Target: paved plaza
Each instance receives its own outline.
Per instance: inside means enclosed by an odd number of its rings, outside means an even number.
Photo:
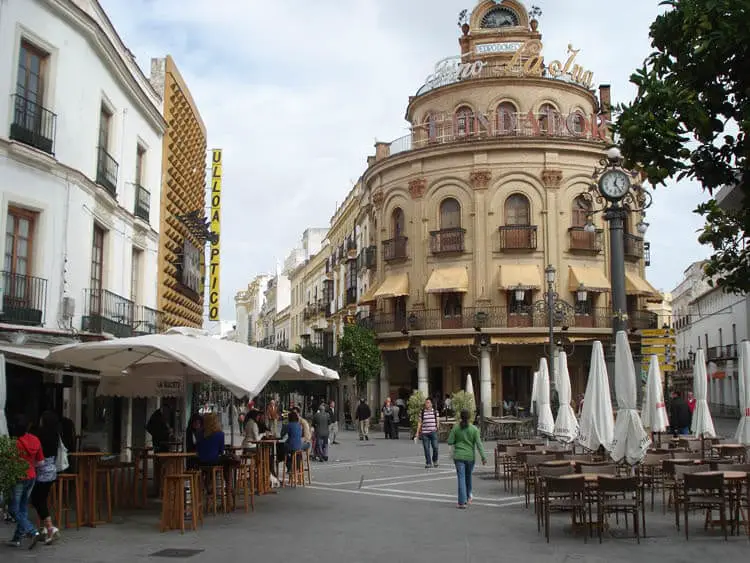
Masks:
[[[192,562],[246,561],[272,557],[274,561],[363,563],[368,562],[553,562],[612,563],[635,561],[669,563],[720,560],[724,563],[747,560],[750,544],[746,536],[732,537],[725,543],[718,530],[703,532],[699,515],[694,518],[690,543],[675,530],[673,513],[662,515],[660,507],[647,514],[647,536],[639,546],[619,528],[600,545],[595,538],[585,544],[582,536],[572,535],[567,515],[553,515],[550,545],[537,532],[533,509],[524,507],[523,497],[505,492],[502,483],[493,479],[492,463],[476,469],[475,502],[467,511],[456,510],[455,477],[445,444],[441,444],[443,461],[437,469],[425,470],[420,446],[407,439],[385,441],[378,433],[368,442],[360,442],[353,432],[343,433],[340,445],[331,447],[331,463],[313,465],[313,486],[282,490],[277,494],[257,498],[255,514],[239,511],[229,515],[207,516],[203,527],[196,533],[158,533],[158,507],[149,512],[135,511],[116,516],[114,522],[94,529],[68,530],[57,544],[23,552],[0,546],[1,562],[54,560],[59,563],[78,561],[97,562],[167,561],[153,554],[163,550],[199,550],[192,556],[175,558]]]

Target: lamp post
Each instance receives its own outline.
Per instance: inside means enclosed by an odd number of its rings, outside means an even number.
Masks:
[[[618,331],[627,331],[627,303],[625,277],[625,247],[624,226],[629,213],[636,212],[641,213],[641,219],[635,227],[642,236],[650,226],[645,221],[646,209],[652,205],[652,195],[638,181],[640,173],[623,169],[623,158],[619,147],[613,146],[606,151],[606,157],[600,160],[601,167],[594,170],[593,177],[594,181],[586,192],[582,194],[589,204],[589,212],[584,231],[592,234],[597,230],[592,220],[593,213],[603,212],[603,217],[609,223],[610,247],[610,273],[612,313],[612,346]],[[613,369],[610,368],[610,388],[612,400],[615,400]],[[641,385],[637,385],[638,395],[641,396]],[[601,208],[595,210],[595,204],[599,204]]]
[[[545,269],[545,279],[547,286],[546,296],[549,331],[549,347],[548,358],[550,378],[550,382],[554,384],[555,378],[554,351],[554,339],[555,301],[558,296],[554,289],[556,271],[553,265],[549,264]]]

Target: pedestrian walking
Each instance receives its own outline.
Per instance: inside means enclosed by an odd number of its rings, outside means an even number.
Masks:
[[[365,398],[361,398],[358,406],[356,410],[355,417],[358,423],[359,437],[360,441],[365,440],[369,440],[369,422],[372,415],[370,407],[367,404]]]
[[[438,417],[437,412],[433,407],[432,401],[429,398],[425,400],[424,406],[420,413],[416,437],[421,439],[423,446],[425,458],[425,468],[438,467]]]
[[[453,456],[458,484],[458,501],[457,508],[464,509],[472,503],[472,476],[477,450],[485,466],[487,462],[486,457],[478,428],[469,422],[469,412],[466,408],[460,412],[460,422],[451,429],[448,440],[448,444],[453,447]]]
[[[59,529],[54,525],[50,514],[48,500],[50,491],[57,478],[58,467],[57,456],[61,444],[60,425],[56,414],[52,411],[45,411],[41,417],[39,426],[33,432],[41,444],[44,457],[44,461],[36,467],[36,481],[30,496],[30,501],[42,523],[40,531],[45,544],[49,544],[58,539],[60,535]],[[61,470],[67,468],[63,466],[59,466]]]
[[[691,419],[691,414],[688,403],[683,399],[681,394],[678,390],[673,393],[670,411],[670,420],[672,432],[674,436],[681,435],[686,435],[690,433]]]
[[[398,439],[399,437],[400,409],[398,405],[394,403],[393,407],[393,420],[391,428],[391,439]]]
[[[27,418],[23,415],[17,415],[9,431],[11,438],[15,438],[19,457],[27,463],[26,475],[14,485],[10,492],[9,511],[17,523],[12,539],[7,543],[11,547],[21,547],[21,543],[24,538],[31,538],[29,549],[33,548],[42,536],[28,518],[28,506],[31,494],[35,484],[36,475],[36,466],[44,461],[42,446],[38,438],[28,432],[29,426]]]
[[[313,428],[315,429],[316,445],[316,451],[319,457],[317,458],[321,461],[328,461],[328,446],[330,419],[325,403],[321,403],[318,411],[313,418]]]
[[[383,427],[385,439],[390,439],[393,437],[394,415],[394,408],[391,402],[391,398],[387,397],[383,406],[381,410],[381,414],[383,419]]]
[[[339,444],[336,440],[338,433],[338,421],[336,408],[335,401],[331,400],[329,404],[328,413],[330,417],[331,421],[329,425],[329,444]]]

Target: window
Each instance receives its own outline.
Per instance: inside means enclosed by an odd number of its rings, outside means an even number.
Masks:
[[[572,121],[572,132],[579,136],[585,135],[587,127],[585,114],[579,109],[576,109],[570,118]]]
[[[517,127],[517,119],[516,115],[517,111],[516,107],[510,102],[501,102],[497,108],[497,125],[496,123],[497,131],[501,134],[515,134]]]
[[[573,227],[583,227],[587,224],[589,216],[591,212],[591,207],[588,200],[579,196],[573,202],[571,223]]]
[[[519,300],[516,297],[516,290],[511,290],[507,292],[509,312],[516,315],[525,315],[529,313],[529,309],[532,304],[532,290],[527,290],[524,291],[523,299]]]
[[[130,299],[134,304],[138,304],[140,300],[140,289],[142,261],[143,251],[137,248],[133,248],[132,251],[131,276],[131,292]]]
[[[556,108],[552,104],[546,103],[540,107],[539,114],[539,125],[540,133],[553,135],[556,134],[559,129],[560,115]]]
[[[39,49],[26,41],[22,41],[20,47],[16,93],[24,98],[27,103],[43,105],[44,97],[45,77],[48,59],[48,54]]]
[[[34,229],[36,214],[27,210],[9,207],[7,216],[4,270],[12,276],[26,276],[31,275],[31,265]]]
[[[139,186],[144,186],[143,172],[146,149],[139,144],[137,147],[136,161],[135,172],[135,183]]]
[[[112,113],[106,106],[102,105],[100,109],[99,143],[100,148],[104,150],[109,150],[111,129]]]
[[[404,236],[405,229],[405,225],[404,214],[401,208],[396,208],[392,213],[392,226],[393,238],[399,238]]]
[[[521,194],[513,194],[506,199],[504,212],[505,216],[505,224],[508,226],[525,226],[530,225],[530,205],[527,197]]]
[[[90,313],[99,313],[101,309],[101,294],[103,285],[104,248],[105,230],[95,223],[93,231],[90,279],[90,294],[91,298],[90,309]]]
[[[462,328],[462,295],[458,293],[446,293],[442,295],[442,328]]]
[[[474,132],[474,117],[473,110],[467,106],[463,106],[458,108],[455,114],[456,126],[456,136],[460,137],[471,136]]]
[[[431,112],[426,115],[423,120],[423,124],[427,135],[428,142],[438,142],[442,136],[442,127],[439,118],[436,114]]]
[[[440,230],[457,229],[461,227],[461,210],[459,202],[453,198],[444,199],[440,206]]]

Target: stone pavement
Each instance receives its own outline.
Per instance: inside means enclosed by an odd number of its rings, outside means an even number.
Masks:
[[[96,562],[169,561],[153,555],[162,550],[197,550],[193,556],[173,558],[191,562],[258,560],[264,558],[297,563],[431,562],[544,562],[619,563],[639,559],[646,562],[672,563],[721,559],[722,563],[747,560],[750,543],[745,535],[724,542],[718,531],[703,532],[699,516],[693,520],[693,534],[689,543],[675,530],[673,513],[662,515],[659,505],[656,512],[647,512],[647,537],[638,545],[619,529],[600,546],[595,538],[584,544],[583,537],[571,534],[568,516],[553,515],[550,545],[537,532],[533,509],[524,508],[523,497],[503,491],[503,484],[492,479],[492,461],[475,471],[475,503],[466,511],[455,510],[455,477],[445,444],[441,444],[443,461],[437,469],[425,470],[421,447],[405,438],[387,441],[375,433],[369,442],[361,442],[349,431],[340,436],[341,444],[331,448],[330,463],[313,465],[313,486],[291,489],[256,499],[256,513],[207,516],[203,527],[197,532],[159,534],[157,506],[151,511],[134,511],[116,516],[115,522],[94,529],[66,530],[62,539],[53,546],[38,546],[34,551],[20,551],[0,546],[0,563],[21,561]],[[9,537],[12,531],[5,526],[5,534]]]

